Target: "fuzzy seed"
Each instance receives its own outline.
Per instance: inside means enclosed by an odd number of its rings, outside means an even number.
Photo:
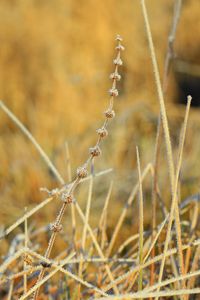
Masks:
[[[82,166],[77,169],[77,174],[78,178],[82,179],[83,178],[87,177],[88,173],[88,172],[85,166]]]
[[[108,110],[104,112],[104,113],[106,117],[106,118],[111,119],[115,117],[115,113],[114,110],[108,109]]]
[[[113,63],[116,65],[121,66],[123,63],[121,59],[122,58],[117,58],[113,60]]]
[[[115,80],[120,81],[121,77],[121,75],[120,75],[116,72],[115,72],[110,75],[110,79],[117,79]]]
[[[108,134],[108,132],[106,128],[102,127],[103,128],[100,128],[96,130],[99,136],[102,138],[106,137]]]
[[[53,223],[51,223],[50,226],[50,230],[54,232],[60,232],[62,229],[63,228],[61,224]]]
[[[121,36],[118,34],[117,33],[116,40],[118,41],[122,41],[123,40]]]
[[[94,146],[96,147],[89,148],[89,153],[94,157],[96,157],[100,155],[101,154],[101,150],[100,150],[99,146]]]
[[[118,95],[118,90],[114,88],[111,88],[109,91],[110,96],[117,97]]]

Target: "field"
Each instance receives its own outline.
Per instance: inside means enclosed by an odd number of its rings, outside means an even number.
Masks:
[[[1,165],[0,172],[1,229],[0,299],[198,299],[200,282],[199,173],[200,168],[199,109],[200,104],[199,73],[200,20],[197,1],[133,1],[102,1],[98,3],[92,0],[78,1],[20,1],[0,1],[0,37],[2,46],[0,52],[0,131],[1,135],[0,142]]]

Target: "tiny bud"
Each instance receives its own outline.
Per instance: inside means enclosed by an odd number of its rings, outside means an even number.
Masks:
[[[120,44],[116,46],[116,50],[123,51],[125,50],[125,47],[122,45]]]
[[[63,228],[61,224],[53,223],[51,223],[50,226],[50,230],[54,232],[60,232],[62,229]]]
[[[99,136],[102,138],[106,137],[108,134],[108,132],[106,128],[102,127],[103,128],[100,128],[96,130]]]
[[[101,150],[100,150],[99,146],[94,146],[96,147],[89,148],[89,153],[94,157],[96,157],[100,155],[101,154]]]
[[[117,79],[115,80],[120,81],[121,77],[121,75],[120,75],[116,72],[115,72],[110,75],[110,79]]]
[[[114,110],[108,109],[108,110],[104,112],[104,113],[106,117],[106,118],[111,119],[115,117],[115,113]]]
[[[118,90],[114,88],[111,88],[109,91],[110,96],[117,97],[118,95]]]
[[[116,65],[121,66],[123,63],[121,59],[122,58],[117,58],[113,60],[113,63]]]
[[[121,36],[118,34],[117,33],[116,40],[118,41],[122,41],[123,40]]]
[[[87,177],[88,173],[88,172],[85,166],[82,166],[78,168],[77,171],[77,176],[82,179],[83,178]]]
[[[74,202],[75,202],[75,200],[73,196],[67,193],[63,193],[61,196],[61,200],[65,203],[70,204]]]

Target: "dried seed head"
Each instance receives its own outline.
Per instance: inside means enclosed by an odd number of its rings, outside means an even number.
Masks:
[[[118,95],[118,90],[115,88],[111,88],[109,91],[110,96],[117,97]]]
[[[78,179],[79,178],[81,179],[87,177],[88,173],[88,172],[85,166],[80,166],[82,167],[78,167],[77,172]]]
[[[118,41],[122,41],[123,40],[121,36],[118,34],[117,33],[116,40]]]
[[[106,137],[108,134],[108,132],[106,128],[105,127],[101,127],[103,128],[100,128],[96,130],[99,136],[102,138]]]
[[[96,157],[100,155],[101,153],[101,148],[100,150],[99,146],[94,146],[96,147],[89,148],[89,153],[94,157]]]
[[[63,228],[61,224],[53,223],[51,223],[50,226],[50,230],[54,232],[60,232],[62,229]]]
[[[114,59],[113,62],[115,65],[121,66],[123,63],[121,59],[122,58],[117,57],[119,58]]]
[[[116,50],[120,51],[124,51],[125,49],[126,48],[122,45],[120,44],[116,46]]]
[[[106,117],[106,118],[111,119],[115,117],[115,113],[114,110],[108,109],[108,110],[104,112],[104,113]]]
[[[122,76],[117,73],[117,72],[113,72],[115,73],[110,74],[110,79],[114,79],[118,81],[120,81],[121,77]]]
[[[65,203],[70,204],[75,202],[75,198],[73,197],[74,196],[67,193],[62,193],[61,198],[61,200]]]

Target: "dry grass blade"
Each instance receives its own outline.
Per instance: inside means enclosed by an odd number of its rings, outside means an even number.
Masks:
[[[82,278],[83,266],[83,254],[85,250],[86,237],[87,231],[87,225],[89,222],[89,217],[91,205],[92,194],[93,184],[93,178],[91,178],[89,182],[89,188],[87,201],[85,217],[86,223],[84,225],[83,231],[82,235],[81,248],[80,256],[81,260],[79,264],[79,268],[78,273],[79,277]],[[81,295],[81,287],[79,284],[78,291],[78,299],[80,299]]]
[[[175,40],[178,23],[180,16],[181,8],[182,4],[182,0],[176,0],[174,6],[174,11],[170,33],[168,39],[167,53],[165,59],[164,68],[163,83],[162,85],[163,89],[163,93],[165,96],[167,89],[168,81],[171,64],[171,63],[174,58],[174,42]],[[157,192],[158,171],[159,165],[159,159],[161,148],[163,129],[161,122],[161,114],[159,114],[157,129],[155,148],[154,167],[153,185],[152,196],[152,233],[156,226],[156,214]],[[154,283],[155,271],[155,267],[153,264],[151,267],[151,278],[150,280],[152,285]],[[152,252],[152,259],[155,255],[155,249],[153,249]],[[152,234],[152,241],[154,237],[153,238],[153,233]]]
[[[147,254],[146,255],[144,259],[144,263],[147,260],[150,255],[152,251],[152,250],[156,244],[157,241],[167,221],[168,221],[169,215],[167,215],[165,219],[160,225],[158,231],[154,237],[154,238],[149,249]]]
[[[24,224],[24,233],[25,237],[24,242],[24,247],[27,248],[28,248],[28,224],[27,219],[26,217]],[[25,272],[24,277],[24,293],[28,292],[27,291],[27,276]],[[25,271],[27,266],[26,261],[25,259],[24,261],[24,271]],[[25,210],[25,214],[27,210],[27,209],[26,207]]]
[[[13,291],[14,283],[15,282],[11,281],[9,289],[9,291],[8,295],[7,300],[11,300],[12,299],[12,295]]]
[[[114,231],[112,235],[106,255],[109,257],[113,248],[115,242],[118,234],[119,232],[126,215],[126,214],[134,199],[138,191],[139,187],[139,183],[137,183],[134,187],[129,197],[125,206],[122,211],[118,221],[114,229]],[[148,173],[152,168],[152,164],[148,164],[144,170],[141,176],[141,177],[142,182]]]
[[[28,138],[36,148],[47,165],[58,180],[61,184],[64,184],[64,180],[56,168],[52,163],[51,161],[40,145],[33,136],[28,130],[20,121],[7,107],[3,102],[4,101],[0,101],[0,107],[10,118],[21,130]]]
[[[164,68],[163,83],[163,92],[165,93],[167,89],[167,86],[169,74],[171,63],[175,55],[174,52],[174,40],[175,42],[177,28],[180,16],[182,4],[182,0],[175,0],[174,7],[174,11],[171,29],[168,39],[168,45],[167,54],[165,60]]]
[[[14,261],[25,253],[27,249],[23,247],[24,248],[22,248],[19,250],[13,255],[5,260],[0,267],[0,274],[3,274],[9,265],[13,263]]]
[[[163,273],[165,261],[165,254],[168,248],[171,236],[171,229],[174,216],[174,211],[177,218],[178,220],[179,218],[179,210],[177,200],[177,192],[179,177],[181,167],[183,150],[184,143],[187,125],[189,112],[191,101],[191,97],[188,97],[188,102],[185,117],[183,128],[182,135],[180,139],[179,154],[177,167],[176,174],[174,190],[174,195],[172,201],[170,212],[169,221],[168,225],[166,238],[164,248],[164,255],[161,264],[159,274],[158,282],[160,283],[162,280]],[[179,259],[179,266],[181,267],[180,271],[181,273],[179,274],[184,274],[184,265],[183,260],[181,234],[180,223],[180,221],[178,225],[176,222],[176,231],[180,231],[177,234],[177,240]],[[184,281],[183,284],[184,286]]]
[[[106,213],[108,208],[109,202],[111,195],[113,187],[113,182],[112,180],[109,186],[109,189],[106,197],[103,209],[101,215],[99,222],[99,226],[97,227],[102,228],[103,226],[103,224]]]
[[[139,189],[139,242],[138,257],[139,265],[142,265],[143,261],[143,238],[144,230],[143,225],[144,221],[143,210],[143,198],[142,181],[141,172],[140,159],[138,147],[136,147],[137,165],[138,171]],[[138,283],[138,290],[142,290],[143,273],[141,269],[139,272]]]
[[[198,269],[198,266],[200,254],[200,246],[198,246],[194,255],[190,272],[191,273],[195,272],[196,269]],[[194,287],[195,281],[195,277],[191,278],[189,281],[188,279],[187,288],[193,289],[192,288]]]
[[[101,247],[103,250],[105,245],[106,239],[106,227],[107,215],[107,211],[113,187],[113,181],[111,181],[108,192],[107,197],[106,197],[104,205],[99,222],[98,228],[100,233],[101,233]]]
[[[65,144],[66,153],[66,157],[67,173],[67,179],[69,183],[70,181],[71,183],[72,179],[71,164],[69,148],[67,141]],[[71,210],[72,226],[72,233],[74,246],[76,249],[76,219],[75,208],[72,204],[71,206]]]
[[[167,154],[168,166],[170,178],[171,191],[173,195],[174,187],[174,165],[172,151],[170,136],[168,123],[165,105],[163,94],[160,77],[155,52],[149,21],[145,3],[145,0],[140,0],[141,3],[144,20],[145,26],[146,31],[149,45],[151,58],[152,62],[155,79],[158,96],[159,100],[161,115],[163,127],[165,138],[166,148]]]
[[[33,215],[42,208],[49,203],[55,198],[52,197],[50,197],[46,199],[41,203],[35,207],[25,214],[9,227],[4,231],[3,232],[1,236],[0,235],[0,240],[2,239],[10,233],[21,224],[27,219]]]

